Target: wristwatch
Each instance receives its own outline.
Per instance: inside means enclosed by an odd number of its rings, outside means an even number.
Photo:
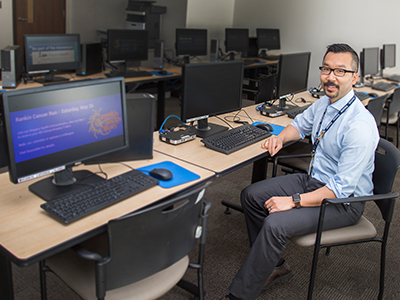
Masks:
[[[301,208],[301,202],[300,204],[301,198],[299,193],[297,193],[293,195],[292,198],[292,199],[294,203],[296,208]]]

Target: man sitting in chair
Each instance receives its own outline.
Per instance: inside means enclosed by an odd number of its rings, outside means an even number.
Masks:
[[[287,239],[293,236],[316,232],[319,214],[319,207],[323,199],[356,196],[373,195],[372,175],[374,168],[374,154],[380,138],[374,118],[355,95],[352,87],[357,81],[359,59],[357,53],[347,44],[333,44],[327,48],[320,71],[320,79],[326,95],[322,97],[300,115],[277,136],[273,136],[264,141],[261,146],[273,156],[281,149],[284,143],[311,135],[313,144],[312,159],[308,174],[294,174],[272,178],[252,184],[242,191],[241,200],[245,216],[251,248],[241,267],[229,288],[230,294],[222,298],[231,300],[240,299],[250,300],[256,298],[261,290],[266,289],[278,281],[289,278],[292,274],[289,265],[281,258]],[[325,217],[324,230],[351,225],[358,221],[364,211],[364,202],[337,206],[327,206]]]

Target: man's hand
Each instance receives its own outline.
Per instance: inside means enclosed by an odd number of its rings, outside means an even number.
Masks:
[[[281,138],[277,136],[271,136],[264,141],[262,142],[261,147],[269,151],[270,156],[274,156],[282,147],[283,146],[283,142]]]
[[[287,197],[287,196],[283,197],[272,197],[268,200],[265,202],[264,206],[268,211],[270,214],[276,212],[289,210],[295,207],[295,205],[293,201],[291,196]]]

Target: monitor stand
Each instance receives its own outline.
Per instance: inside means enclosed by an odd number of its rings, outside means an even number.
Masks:
[[[34,79],[35,82],[43,84],[46,83],[64,82],[67,82],[71,80],[68,78],[62,77],[58,77],[54,76],[54,71],[50,71],[50,72],[45,74],[44,78]]]
[[[287,112],[295,108],[296,108],[296,106],[288,104],[287,103],[287,98],[285,97],[281,97],[283,98],[279,98],[279,104],[277,105],[273,105],[270,107],[265,107],[265,105],[262,109],[262,114],[267,116],[270,117],[277,117],[283,115]]]
[[[65,170],[61,171],[55,173],[53,177],[48,177],[30,185],[29,188],[30,191],[46,201],[50,201],[65,195],[81,189],[87,187],[88,185],[97,183],[103,181],[105,179],[87,170],[82,170],[73,172],[71,167],[67,167]]]
[[[193,126],[193,128],[195,132],[197,137],[205,138],[216,134],[225,131],[229,129],[228,127],[212,123],[208,123],[208,119],[197,120],[197,125]]]

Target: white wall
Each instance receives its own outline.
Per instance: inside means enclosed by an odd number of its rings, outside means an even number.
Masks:
[[[235,0],[188,0],[186,27],[189,28],[203,28],[208,29],[208,39],[218,39],[222,42],[224,39],[224,28],[232,27],[233,23],[234,9]]]
[[[13,45],[13,29],[12,20],[13,22],[12,13],[12,0],[2,0],[2,7],[0,10],[0,49],[2,49],[9,45]]]
[[[338,0],[334,1],[326,0],[309,0],[305,1],[293,0],[236,0],[233,24],[237,27],[243,26],[254,30],[258,27],[271,28],[279,28],[280,32],[282,53],[312,51],[309,85],[314,86],[319,85],[319,76],[318,67],[321,63],[327,45],[338,42],[349,43],[358,53],[365,47],[380,47],[384,44],[397,43],[397,57],[400,58],[400,36],[397,32],[398,14],[400,7],[400,0],[384,0],[380,1],[372,0]],[[387,71],[394,73],[400,73],[400,62],[398,58],[397,67]]]

